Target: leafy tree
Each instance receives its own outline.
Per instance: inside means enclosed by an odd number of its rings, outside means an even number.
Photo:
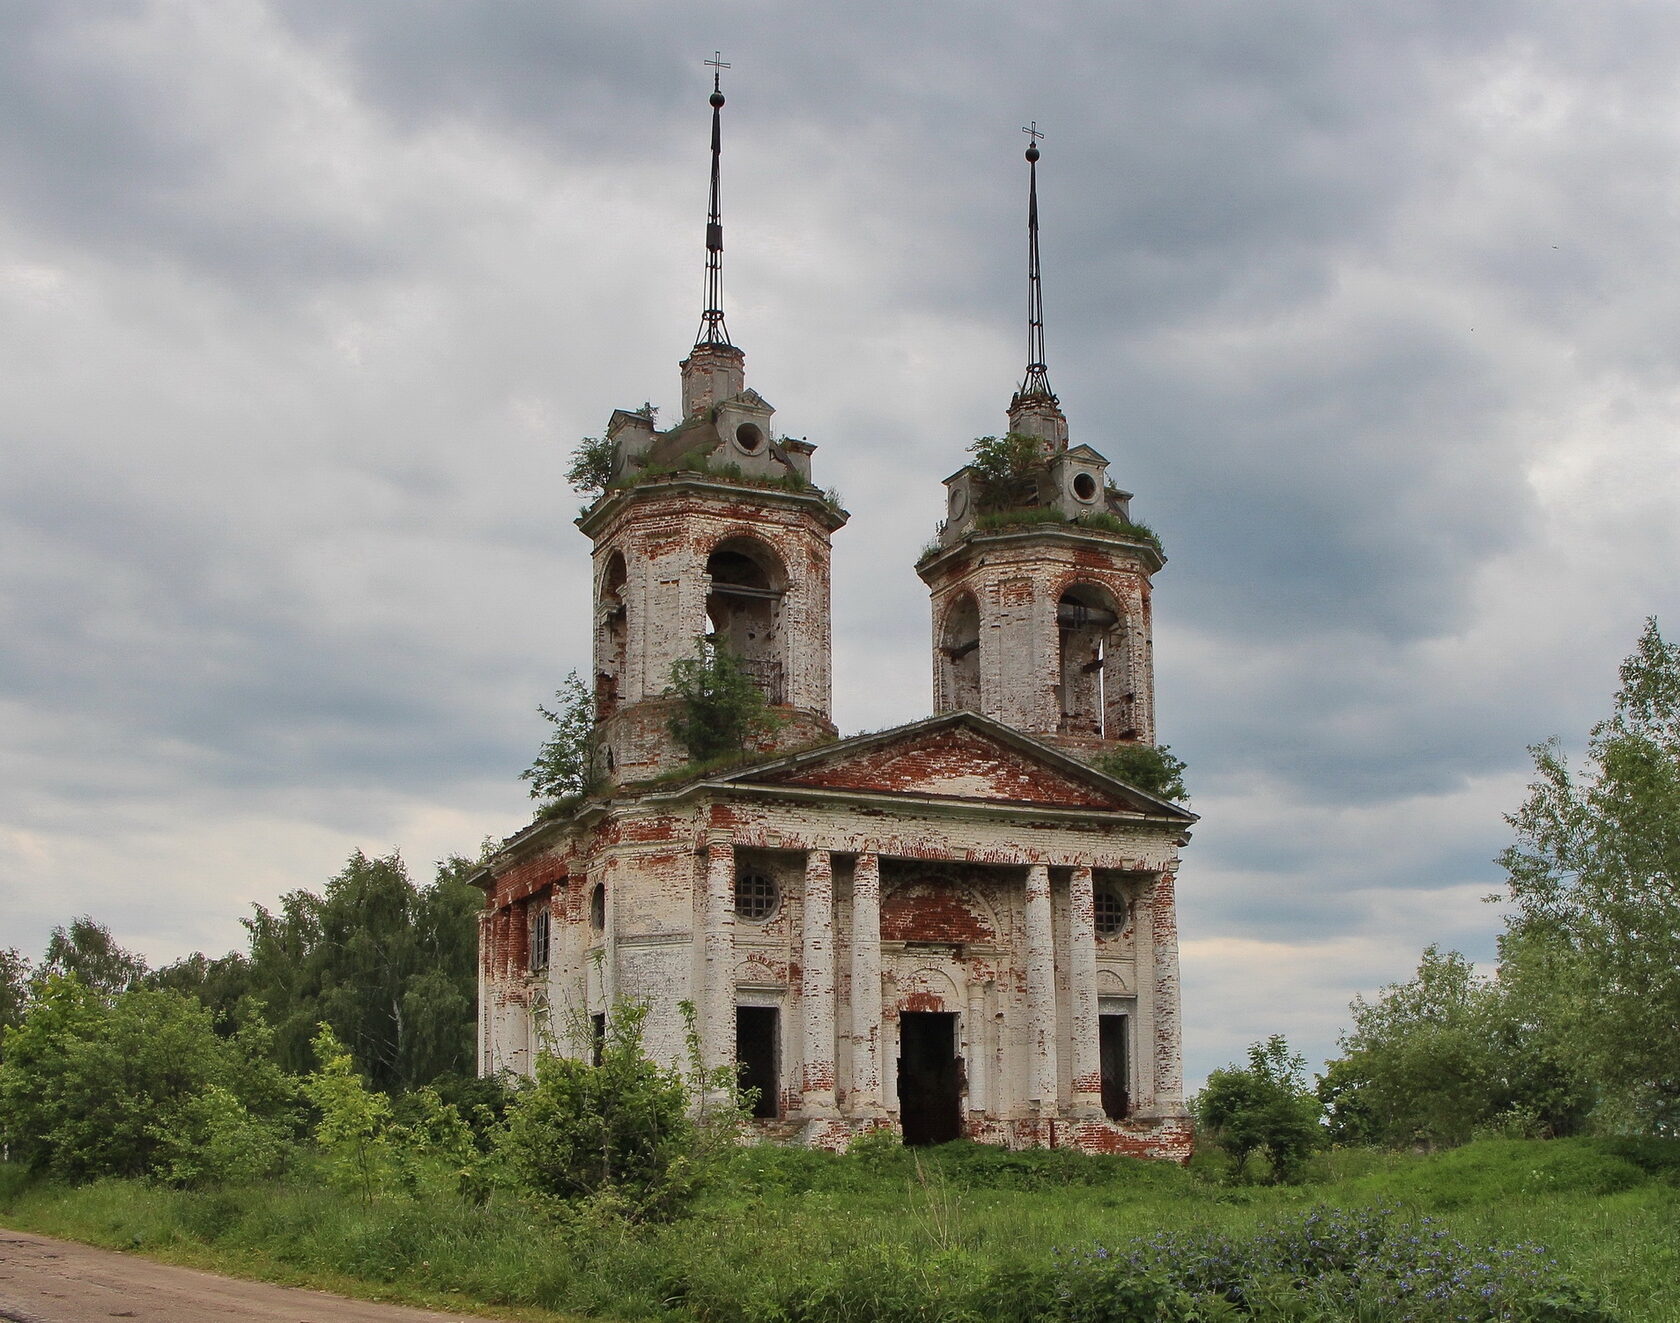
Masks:
[[[251,992],[252,971],[249,959],[240,952],[230,952],[225,956],[212,958],[200,953],[195,953],[146,974],[141,981],[145,987],[170,989],[197,997],[212,1013],[219,1033],[232,1034],[239,1023],[250,1019],[249,1008],[241,1009]]]
[[[250,938],[250,999],[267,1007],[275,1026],[276,1059],[297,1073],[311,1069],[316,1026],[324,1019],[347,1046],[359,1069],[380,1089],[412,1089],[443,1073],[473,1069],[477,981],[477,918],[483,895],[464,880],[477,866],[459,856],[443,862],[431,887],[416,886],[398,854],[372,859],[357,850],[319,896],[303,890],[283,896],[278,913],[260,906],[244,923]]]
[[[4,1056],[6,1032],[21,1023],[28,1005],[32,971],[31,962],[15,948],[0,949],[0,1057]]]
[[[1343,1142],[1369,1141],[1395,1146],[1460,1144],[1487,1130],[1543,1136],[1573,1133],[1582,1123],[1585,1099],[1542,1031],[1522,1014],[1522,1001],[1498,981],[1477,975],[1463,954],[1428,947],[1412,980],[1384,987],[1372,1002],[1357,997],[1350,1007],[1354,1027],[1340,1039],[1345,1056],[1331,1063],[1318,1088],[1328,1111],[1332,1136]]]
[[[604,493],[614,476],[616,457],[616,445],[604,437],[584,437],[574,451],[566,475],[568,483],[581,494],[597,497]]]
[[[662,1220],[682,1213],[699,1190],[717,1152],[692,1114],[690,1089],[677,1071],[648,1061],[643,1052],[644,1004],[619,1003],[609,1017],[597,1065],[543,1053],[536,1058],[534,1077],[515,1093],[498,1145],[514,1182],[536,1195],[561,1200],[595,1199],[635,1220]]]
[[[77,979],[87,988],[102,995],[113,996],[136,984],[146,972],[145,959],[117,945],[108,929],[85,915],[73,919],[67,927],[53,928],[40,968],[39,976],[55,975]]]
[[[977,496],[979,507],[985,511],[1007,510],[1036,505],[1038,501],[1037,474],[1043,465],[1039,441],[1029,436],[1010,432],[1003,436],[981,436],[968,447],[973,458],[969,463],[977,480]]]
[[[772,730],[777,723],[761,689],[737,656],[722,644],[699,639],[695,656],[674,661],[667,695],[681,700],[669,723],[669,730],[696,763],[747,750]]]
[[[1247,1068],[1233,1065],[1211,1072],[1204,1088],[1193,1101],[1197,1121],[1231,1157],[1239,1177],[1252,1153],[1263,1152],[1270,1160],[1274,1181],[1297,1180],[1307,1157],[1321,1140],[1320,1104],[1305,1082],[1305,1059],[1289,1052],[1285,1037],[1273,1034],[1266,1042],[1250,1045]]]
[[[393,1117],[390,1099],[385,1094],[366,1088],[351,1055],[324,1020],[311,1044],[319,1065],[302,1080],[302,1089],[318,1113],[314,1137],[333,1160],[335,1177],[347,1189],[358,1189],[368,1201],[383,1182],[392,1159],[390,1136]]]
[[[290,1081],[263,1057],[260,1037],[219,1038],[207,1010],[193,998],[168,990],[136,989],[111,998],[72,978],[49,974],[21,1026],[8,1034],[8,1052],[0,1067],[0,1138],[15,1158],[73,1180],[108,1175],[156,1175],[178,1180],[261,1174],[279,1160],[289,1125],[293,1091]]]
[[[1556,740],[1532,747],[1537,776],[1522,807],[1509,818],[1518,840],[1500,855],[1514,906],[1501,947],[1504,975],[1553,1029],[1561,1046],[1598,1089],[1600,1119],[1607,1124],[1673,1133],[1680,1128],[1680,646],[1666,642],[1652,618],[1622,668],[1612,715],[1592,728],[1582,769],[1573,770]]]
[[[1188,803],[1189,796],[1184,778],[1187,767],[1184,761],[1171,754],[1169,745],[1130,744],[1120,746],[1099,756],[1094,762],[1097,769],[1155,797],[1175,803]]]
[[[537,710],[555,727],[533,763],[520,777],[531,782],[531,797],[556,802],[584,796],[596,788],[600,777],[593,746],[594,706],[590,691],[574,669],[555,693],[554,710],[539,705]]]

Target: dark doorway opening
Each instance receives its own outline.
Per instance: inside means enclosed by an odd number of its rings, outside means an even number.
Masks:
[[[1103,1111],[1111,1119],[1124,1119],[1129,1113],[1129,1074],[1128,1041],[1129,1017],[1123,1014],[1101,1014],[1099,1018],[1101,1086]]]
[[[961,1104],[962,1062],[957,1053],[957,1014],[942,1012],[903,1012],[900,1016],[900,1050],[897,1087],[903,1138],[905,1145],[934,1145],[957,1139],[962,1135]]]
[[[741,1088],[755,1092],[752,1113],[757,1118],[774,1119],[779,1116],[779,1083],[778,1060],[779,1038],[779,1012],[777,1008],[742,1006],[736,1010],[736,1061]]]

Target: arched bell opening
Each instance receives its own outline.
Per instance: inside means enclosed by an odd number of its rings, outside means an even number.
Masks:
[[[596,674],[594,687],[596,718],[600,721],[611,715],[618,706],[628,647],[627,611],[627,567],[622,553],[615,551],[609,556],[601,577],[597,598]]]
[[[1063,592],[1057,604],[1059,652],[1058,688],[1060,703],[1059,732],[1116,739],[1132,736],[1130,709],[1133,695],[1126,690],[1121,616],[1112,597],[1100,587],[1080,583]]]
[[[709,579],[706,607],[712,640],[736,656],[772,705],[786,703],[781,637],[781,611],[786,588],[786,574],[779,559],[771,548],[751,537],[734,537],[721,542],[708,557],[706,569]]]
[[[940,642],[940,689],[946,710],[963,709],[977,711],[981,709],[979,613],[975,596],[965,592],[958,597],[946,614]]]

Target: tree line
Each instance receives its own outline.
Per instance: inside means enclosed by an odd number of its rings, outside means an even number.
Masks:
[[[1461,953],[1428,946],[1411,978],[1354,1001],[1340,1051],[1313,1086],[1281,1036],[1253,1046],[1246,1064],[1214,1071],[1197,1103],[1198,1116],[1242,1170],[1252,1154],[1266,1158],[1272,1175],[1287,1178],[1316,1144],[1329,1142],[1431,1147],[1456,1145],[1482,1135],[1545,1138],[1594,1132],[1666,1136],[1680,1134],[1680,646],[1666,642],[1653,618],[1623,665],[1611,715],[1592,728],[1581,764],[1573,766],[1556,738],[1530,748],[1536,774],[1523,804],[1507,818],[1515,840],[1498,858],[1506,876],[1506,912],[1496,975],[1480,975]]]
[[[441,862],[429,884],[415,883],[398,853],[371,858],[358,850],[318,893],[302,889],[286,894],[275,911],[257,904],[245,920],[246,949],[217,957],[196,953],[156,969],[117,944],[107,929],[86,915],[54,930],[38,963],[14,949],[0,951],[0,1058],[15,1031],[55,979],[74,981],[96,997],[112,1002],[133,990],[185,995],[203,1008],[218,1035],[231,1038],[260,1024],[266,1037],[264,1053],[278,1068],[297,1074],[314,1066],[312,1042],[324,1022],[345,1046],[360,1073],[378,1090],[401,1093],[444,1078],[471,1077],[476,1069],[477,922],[483,894],[464,880],[478,865],[457,855]]]

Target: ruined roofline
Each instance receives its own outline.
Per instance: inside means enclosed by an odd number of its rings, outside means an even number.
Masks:
[[[592,537],[622,508],[638,501],[688,492],[719,497],[750,493],[756,501],[812,510],[820,515],[820,521],[831,534],[849,523],[850,512],[830,502],[821,489],[812,484],[806,491],[771,484],[761,485],[748,480],[733,480],[725,475],[678,472],[655,476],[606,491],[573,522],[586,535]]]
[[[1200,819],[1196,813],[1143,791],[1052,745],[983,714],[966,709],[956,709],[877,732],[867,732],[792,753],[744,764],[699,784],[730,785],[767,774],[795,771],[819,762],[866,751],[872,748],[949,727],[967,726],[1053,768],[1107,790],[1144,801],[1147,807],[1163,811],[1158,815],[1187,825]],[[1012,812],[1045,807],[1022,801],[1006,801]],[[960,801],[972,805],[984,801]]]
[[[901,808],[907,798],[921,800],[932,812],[1100,820],[1131,824],[1167,822],[1186,830],[1199,819],[1199,815],[1120,780],[1063,750],[977,712],[961,708],[890,728],[816,744],[797,752],[753,755],[726,769],[671,783],[649,781],[624,783],[609,793],[587,797],[565,816],[540,817],[502,842],[489,862],[466,880],[483,888],[496,866],[544,844],[550,836],[584,826],[620,805],[654,802],[676,803],[706,793],[730,792],[881,804]],[[991,801],[953,797],[930,797],[918,790],[899,795],[879,791],[758,783],[753,778],[798,771],[822,761],[866,752],[876,747],[952,727],[968,727],[1070,776],[1138,803],[1137,811],[1061,807],[1024,801]]]
[[[951,543],[916,561],[914,567],[919,577],[926,581],[930,574],[961,557],[978,543],[992,545],[1011,542],[1062,542],[1072,545],[1097,543],[1105,547],[1118,546],[1141,553],[1151,574],[1159,571],[1167,563],[1167,557],[1155,544],[1135,536],[1083,525],[1073,521],[1041,521],[993,529],[965,528]]]

